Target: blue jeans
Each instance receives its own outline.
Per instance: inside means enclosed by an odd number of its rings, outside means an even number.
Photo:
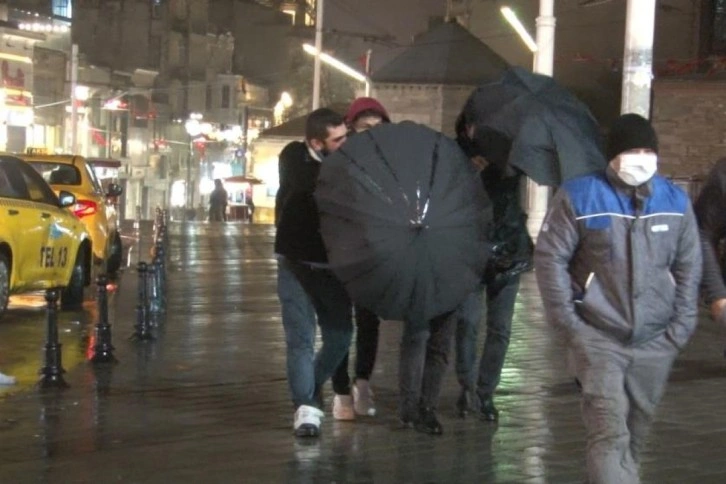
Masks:
[[[333,373],[348,351],[352,335],[352,310],[350,300],[343,286],[330,270],[317,268],[281,258],[278,262],[278,294],[282,310],[282,321],[285,332],[287,351],[287,376],[293,402],[296,408],[305,405],[320,407],[322,403],[319,396],[320,388]],[[316,316],[322,338],[322,348],[315,354]]]
[[[516,276],[499,290],[486,287],[474,292],[461,304],[456,313],[457,322],[456,335],[456,373],[460,386],[465,390],[475,390],[480,398],[491,397],[499,383],[511,333],[511,325],[514,312],[514,305],[519,286],[519,276]],[[479,326],[482,316],[482,310],[486,307],[487,328],[483,351],[477,375],[474,370],[476,359],[476,346]],[[486,304],[481,300],[486,293]]]

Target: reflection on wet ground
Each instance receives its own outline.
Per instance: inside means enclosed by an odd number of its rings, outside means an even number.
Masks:
[[[272,253],[272,227],[237,224],[192,223],[171,225],[168,313],[154,322],[155,341],[146,343],[130,341],[135,321],[136,273],[127,269],[111,302],[117,364],[95,367],[84,361],[97,316],[92,303],[75,313],[60,313],[60,332],[69,390],[40,392],[33,387],[41,361],[44,324],[42,309],[13,308],[12,317],[0,321],[0,371],[7,367],[22,380],[12,394],[0,399],[0,482],[279,482],[302,483],[335,482],[380,483],[461,482],[484,483],[582,483],[584,434],[579,415],[579,396],[566,368],[561,345],[544,322],[533,275],[526,274],[517,303],[512,341],[497,402],[502,413],[499,425],[453,418],[457,387],[451,370],[439,407],[446,433],[437,439],[400,428],[396,418],[396,366],[400,324],[386,321],[382,326],[380,352],[373,379],[380,415],[352,422],[335,422],[330,415],[331,389],[326,389],[328,408],[322,436],[318,441],[298,441],[291,436],[292,412],[286,385],[284,341],[275,289],[276,268]],[[726,465],[722,458],[726,412],[722,396],[726,375],[720,335],[712,323],[704,319],[691,345],[677,363],[643,464],[644,482],[675,482],[722,483],[726,478]]]

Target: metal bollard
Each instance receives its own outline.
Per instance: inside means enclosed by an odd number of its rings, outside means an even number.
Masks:
[[[150,318],[152,313],[155,314],[160,311],[158,276],[159,268],[155,262],[148,265],[147,269],[148,291]]]
[[[116,363],[117,361],[113,354],[112,336],[111,327],[108,318],[108,299],[107,288],[108,278],[104,275],[99,275],[97,279],[98,302],[99,318],[95,328],[95,344],[93,348],[93,355],[90,360],[93,363]]]
[[[166,306],[166,282],[165,267],[163,257],[164,252],[162,247],[158,247],[157,255],[154,261],[156,268],[156,282],[157,294],[158,310],[164,313]]]
[[[137,269],[139,275],[138,282],[138,302],[136,310],[137,318],[137,322],[135,326],[135,332],[132,338],[136,340],[144,341],[154,339],[151,331],[149,317],[147,278],[147,264],[143,262],[138,262]]]
[[[39,385],[41,389],[52,388],[66,388],[68,386],[63,377],[64,370],[62,366],[62,353],[61,349],[62,345],[59,343],[58,334],[57,318],[59,294],[57,289],[50,289],[46,291],[45,298],[47,305],[46,343],[44,349],[45,364],[39,373],[42,375]]]

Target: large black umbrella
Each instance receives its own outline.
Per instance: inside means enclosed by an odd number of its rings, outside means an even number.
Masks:
[[[587,107],[566,89],[556,83],[551,77],[532,73],[520,67],[514,67],[507,70],[499,80],[481,85],[471,95],[464,108],[464,116],[467,123],[491,129],[503,134],[513,142],[508,162],[542,185],[557,186],[569,178],[603,170],[607,162],[603,154],[600,130],[597,123]]]
[[[332,269],[345,285],[353,300],[384,318],[424,323],[435,316],[453,310],[480,283],[488,255],[485,232],[489,219],[489,202],[475,169],[455,142],[438,132],[410,121],[397,124],[384,124],[351,137],[341,148],[323,161],[315,195],[320,213],[321,229]]]

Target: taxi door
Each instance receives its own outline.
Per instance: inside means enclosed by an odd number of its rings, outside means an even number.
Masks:
[[[29,230],[35,230],[32,240],[37,241],[36,262],[39,272],[39,277],[43,279],[47,285],[56,286],[65,285],[69,279],[68,273],[75,261],[76,255],[73,251],[74,243],[75,225],[79,225],[80,221],[69,212],[59,206],[57,197],[52,190],[37,172],[27,164],[19,163],[18,168],[22,174],[27,190],[29,200],[37,214],[33,219],[41,221],[38,227],[29,227]]]
[[[10,184],[9,197],[3,200],[3,223],[7,222],[10,229],[8,233],[13,251],[13,274],[14,286],[19,289],[47,287],[47,281],[52,279],[53,273],[44,266],[44,257],[43,248],[48,237],[52,217],[49,212],[43,210],[41,205],[33,202],[24,176],[20,168],[20,161],[3,160],[2,165],[2,170]]]

